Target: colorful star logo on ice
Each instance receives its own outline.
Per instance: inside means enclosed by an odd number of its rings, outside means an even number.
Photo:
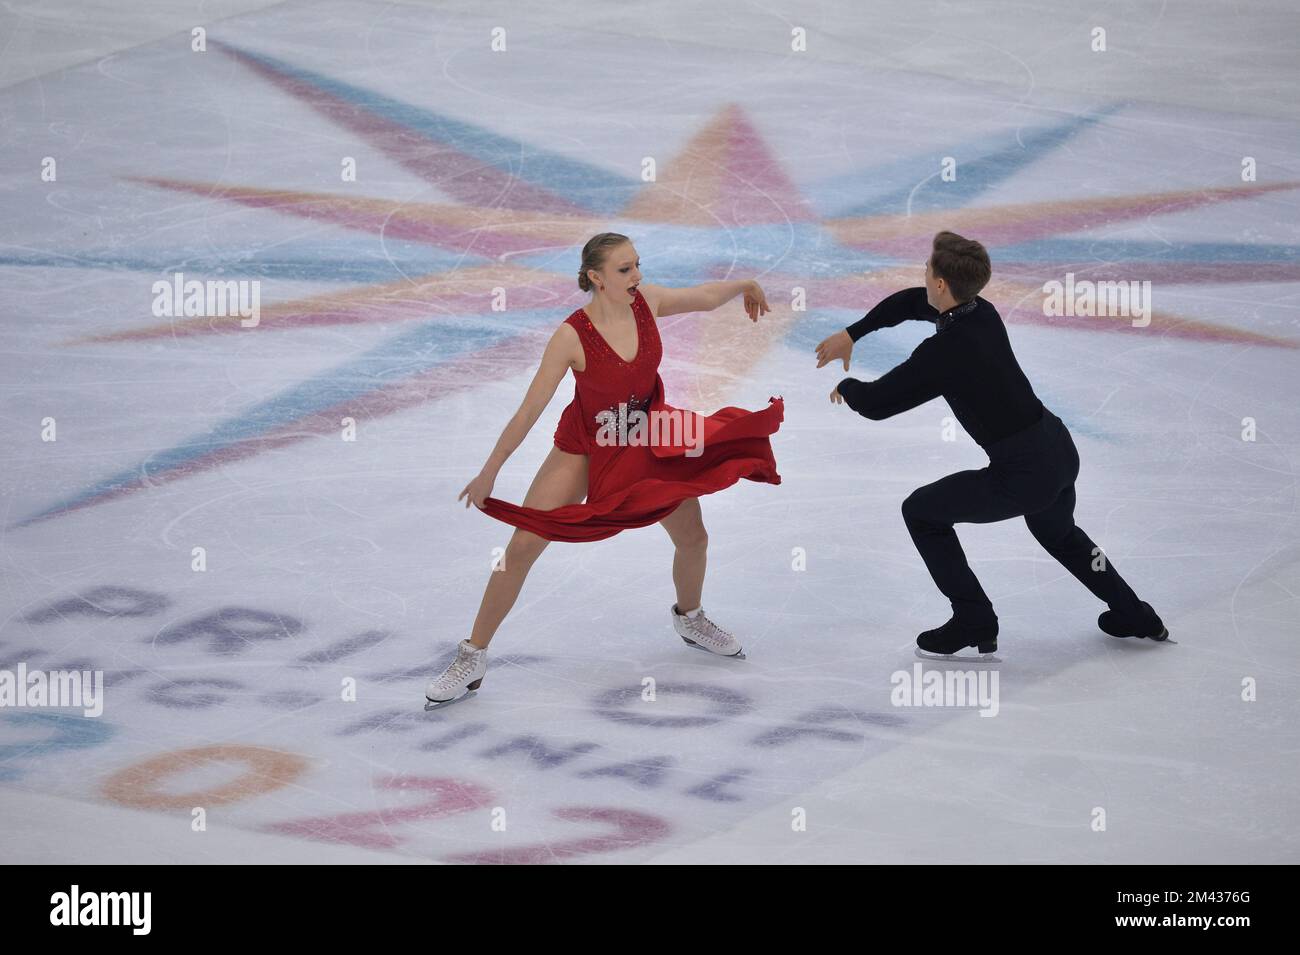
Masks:
[[[1148,329],[1134,330],[1125,318],[1078,318],[1061,325],[1044,318],[1041,307],[1044,275],[1104,281],[1133,276],[1167,284],[1300,281],[1300,249],[1285,246],[1085,240],[1057,236],[1296,187],[1291,183],[978,207],[970,202],[1114,112],[1104,111],[1047,127],[949,148],[964,159],[957,182],[917,181],[917,169],[936,167],[933,156],[914,157],[797,189],[740,106],[726,105],[648,184],[252,51],[214,43],[222,52],[434,186],[453,202],[431,203],[143,177],[136,182],[383,238],[383,257],[338,243],[279,245],[248,257],[185,255],[185,274],[318,283],[335,287],[316,295],[264,305],[257,329],[242,328],[238,317],[182,319],[78,340],[100,343],[228,334],[291,334],[295,329],[339,324],[410,323],[407,331],[317,377],[308,378],[215,427],[22,520],[20,526],[103,502],[318,435],[337,434],[341,418],[372,419],[476,387],[484,368],[521,372],[536,363],[548,332],[584,299],[575,282],[578,249],[595,232],[623,231],[639,243],[648,279],[685,284],[727,276],[760,276],[774,308],[761,322],[664,320],[665,382],[684,404],[700,408],[720,402],[772,345],[786,340],[807,349],[891,291],[916,284],[934,232],[949,228],[984,241],[994,259],[996,276],[984,296],[998,304],[1007,321],[1091,331],[1295,348],[1293,341],[1156,312]],[[174,271],[177,252],[145,262],[92,252],[79,254],[71,265]],[[67,265],[66,257],[9,257],[7,264]],[[782,301],[795,286],[805,289],[807,312],[796,312]],[[508,311],[490,309],[494,288],[508,290]]]

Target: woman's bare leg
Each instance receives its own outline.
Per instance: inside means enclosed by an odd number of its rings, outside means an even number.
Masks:
[[[469,640],[472,645],[479,648],[487,647],[501,623],[515,603],[529,570],[549,542],[545,538],[517,528],[509,541],[501,566],[491,573]],[[545,510],[582,502],[588,492],[588,456],[571,454],[553,447],[538,472],[523,502],[523,506]]]
[[[708,536],[702,520],[702,514],[698,498],[690,498],[683,501],[671,515],[660,522],[668,533],[675,547],[673,574],[678,609],[683,612],[692,610],[700,606],[707,559]]]

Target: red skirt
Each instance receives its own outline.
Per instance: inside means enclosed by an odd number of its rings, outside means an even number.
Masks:
[[[692,446],[683,442],[650,444],[600,445],[593,440],[577,441],[571,437],[559,445],[584,443],[590,460],[586,502],[547,510],[519,506],[492,497],[486,498],[483,513],[551,541],[582,542],[606,539],[626,529],[653,524],[670,515],[683,500],[720,491],[743,479],[776,485],[781,483],[769,438],[778,430],[784,415],[783,398],[771,396],[768,407],[755,413],[738,407],[724,407],[708,417],[663,404],[661,386],[650,411],[675,412],[695,418],[695,436],[702,436],[702,453],[690,457]]]

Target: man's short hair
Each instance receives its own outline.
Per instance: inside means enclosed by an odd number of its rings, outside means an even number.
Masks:
[[[949,231],[941,231],[935,235],[930,260],[931,269],[937,277],[945,279],[956,302],[964,302],[974,298],[988,283],[991,277],[991,263],[986,249],[980,242],[968,239]]]

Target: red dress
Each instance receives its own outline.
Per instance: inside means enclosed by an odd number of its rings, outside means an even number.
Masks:
[[[606,539],[625,529],[650,525],[670,515],[683,500],[721,490],[743,479],[780,485],[769,437],[778,430],[784,414],[783,399],[771,396],[769,406],[758,412],[728,406],[707,417],[665,404],[658,368],[663,353],[657,323],[639,289],[632,304],[638,332],[638,349],[631,363],[622,361],[580,308],[565,320],[576,329],[585,353],[585,369],[575,373],[575,396],[563,412],[554,437],[555,445],[565,452],[589,455],[587,501],[547,510],[518,506],[489,496],[482,510],[494,518],[552,541],[577,542]],[[653,443],[611,442],[607,438],[622,429],[604,428],[596,416],[607,409],[617,415],[621,403],[629,411],[647,411],[670,423],[673,414],[690,418],[695,431],[669,424]]]

